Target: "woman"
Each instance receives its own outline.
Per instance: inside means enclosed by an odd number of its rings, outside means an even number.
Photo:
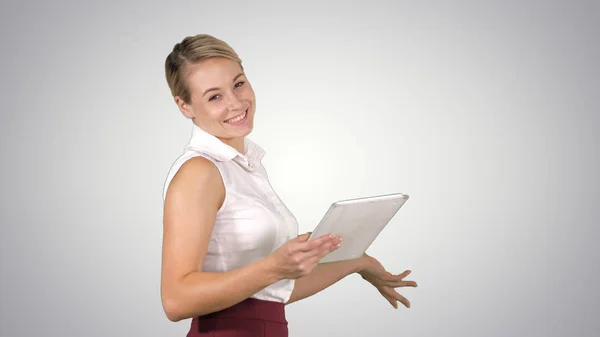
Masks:
[[[395,276],[387,272],[377,260],[365,254],[361,259],[319,264],[319,260],[340,246],[343,239],[327,235],[308,242],[309,233],[298,235],[298,226],[295,218],[272,189],[261,160],[265,153],[260,146],[245,137],[252,131],[256,106],[254,92],[244,73],[240,58],[227,43],[208,35],[202,34],[187,38],[175,45],[165,62],[166,78],[176,104],[185,117],[192,120],[192,136],[183,153],[172,166],[164,187],[164,223],[161,286],[162,304],[167,317],[173,322],[193,317],[188,336],[288,336],[285,306],[315,294],[350,274],[357,273],[373,285],[395,309],[399,301],[409,308],[409,302],[395,291],[395,287],[416,286],[414,281],[403,281],[410,271]]]

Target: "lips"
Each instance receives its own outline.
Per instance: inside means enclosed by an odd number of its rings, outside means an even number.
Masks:
[[[231,124],[239,122],[246,118],[248,111],[248,109],[246,109],[243,113],[233,117],[224,121],[225,123],[229,123]]]

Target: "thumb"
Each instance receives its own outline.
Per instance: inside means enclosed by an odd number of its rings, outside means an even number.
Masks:
[[[308,239],[312,233],[313,232],[309,232],[305,233],[301,235],[300,235],[295,239],[302,242],[303,242],[307,240],[308,240]]]

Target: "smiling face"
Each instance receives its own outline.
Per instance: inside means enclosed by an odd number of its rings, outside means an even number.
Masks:
[[[220,139],[225,143],[235,148],[239,151],[243,152],[243,138],[253,130],[253,120],[255,109],[255,94],[239,63],[226,58],[209,58],[198,63],[186,65],[186,76],[185,80],[190,93],[190,100],[187,104],[179,96],[175,97],[176,102],[182,113],[188,118],[192,119],[197,126]]]

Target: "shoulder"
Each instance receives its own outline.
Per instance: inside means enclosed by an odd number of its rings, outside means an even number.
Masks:
[[[177,174],[175,175],[176,177],[189,176],[206,177],[212,175],[218,174],[218,170],[215,164],[208,158],[203,156],[197,155],[186,160],[180,167]]]
[[[190,197],[206,196],[211,195],[218,197],[217,199],[221,199],[224,194],[224,185],[221,178],[220,172],[215,164],[208,158],[201,156],[195,156],[186,160],[177,170],[170,182],[165,196],[166,199],[185,200],[190,200]]]

